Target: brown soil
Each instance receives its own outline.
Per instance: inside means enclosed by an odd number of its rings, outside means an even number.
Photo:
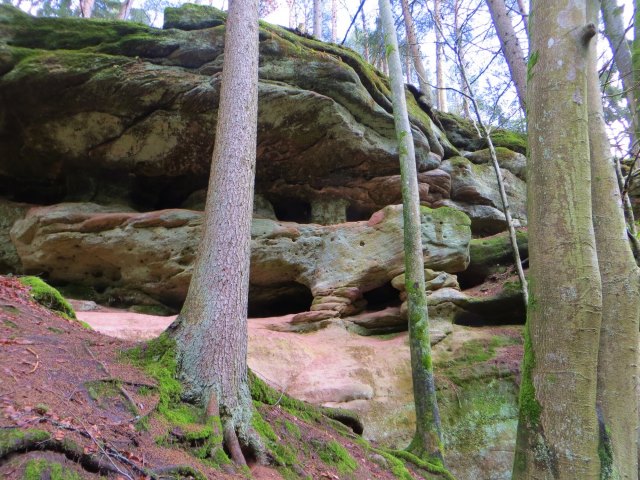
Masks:
[[[153,414],[147,431],[135,429],[136,415],[146,415],[153,411],[158,397],[147,393],[155,384],[154,380],[138,369],[124,362],[120,353],[132,347],[134,343],[108,337],[82,327],[78,322],[64,318],[31,301],[28,289],[13,278],[0,276],[0,435],[12,428],[44,430],[52,436],[50,440],[34,444],[20,452],[5,455],[0,446],[0,478],[13,479],[22,478],[28,460],[35,458],[57,462],[79,473],[82,478],[140,479],[149,477],[143,473],[144,469],[159,472],[168,467],[184,465],[196,468],[209,479],[246,478],[245,474],[228,467],[227,471],[220,471],[206,465],[186,451],[176,447],[158,445],[154,439],[167,433],[166,423]],[[394,475],[370,459],[375,456],[357,436],[333,429],[329,420],[313,423],[306,423],[277,406],[262,405],[259,410],[279,438],[296,453],[299,463],[299,475],[314,479],[395,479]],[[345,475],[322,461],[309,445],[335,440],[345,447],[358,464],[356,472]],[[252,479],[283,479],[275,466],[252,466]],[[284,428],[287,422],[297,425],[301,433],[298,439]],[[96,395],[95,389],[110,389],[110,394]],[[188,476],[173,477],[158,474],[156,478],[192,478]],[[424,478],[414,473],[416,479]]]

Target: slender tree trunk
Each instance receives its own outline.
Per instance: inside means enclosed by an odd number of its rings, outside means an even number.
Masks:
[[[295,7],[295,0],[288,0],[286,1],[289,11],[289,28],[297,28],[296,22]]]
[[[337,41],[337,0],[332,0],[331,19],[331,41],[334,43],[338,42]]]
[[[129,16],[133,0],[124,0],[118,13],[117,18],[121,20],[126,20]]]
[[[525,335],[525,354],[520,392],[520,414],[513,479],[600,480],[599,431],[596,410],[597,369],[602,303],[601,285],[592,219],[587,108],[587,47],[590,37],[596,34],[595,25],[586,26],[586,3],[569,0],[535,0],[531,22],[532,69],[528,88],[528,132],[530,155],[527,170],[530,292]]]
[[[518,10],[519,8],[519,14],[521,15],[523,23],[525,30],[528,34],[529,30],[528,21],[528,14],[523,0],[517,0]]]
[[[405,271],[408,299],[409,330],[414,399],[416,410],[416,433],[409,449],[418,455],[428,460],[443,461],[440,420],[432,364],[424,273],[424,262],[422,242],[420,206],[415,158],[414,144],[408,117],[401,64],[393,19],[389,0],[379,0],[379,5],[385,39],[385,47],[391,72],[391,82],[394,112],[394,120],[398,144],[402,182],[404,234]]]
[[[256,150],[258,71],[258,0],[233,0],[230,4],[226,27],[224,60],[215,143],[203,227],[203,234],[185,304],[175,324],[173,333],[177,346],[179,376],[184,388],[185,396],[206,405],[218,405],[227,447],[233,451],[236,437],[243,446],[256,446],[255,439],[251,434],[252,403],[248,385],[247,364],[247,309],[249,274],[250,240]]]
[[[425,70],[415,29],[415,25],[409,8],[408,0],[401,0],[401,4],[410,56],[412,58],[417,77],[420,90],[424,96],[426,101],[429,105],[433,105],[433,97],[431,93],[431,89],[427,73]]]
[[[364,50],[364,57],[367,62],[370,62],[371,60],[369,48],[369,38],[368,31],[364,9],[361,9],[361,18],[363,30]]]
[[[460,5],[459,0],[455,0],[454,5],[454,20],[455,42],[456,54],[460,68],[460,89],[463,94],[461,99],[462,105],[462,115],[469,120],[471,117],[468,98],[469,94],[467,83],[464,81],[461,69],[466,67],[466,63],[464,51],[464,45],[462,35],[462,31],[459,20],[459,9]]]
[[[437,97],[437,106],[440,111],[444,112],[448,111],[446,92],[444,82],[444,43],[442,38],[443,34],[440,9],[441,5],[441,0],[434,0],[434,18],[436,25],[435,34],[436,32],[436,75]]]
[[[95,4],[95,0],[80,0],[81,14],[83,18],[91,18],[92,16]]]
[[[590,141],[593,211],[593,218],[602,287],[603,304],[598,363],[598,394],[597,398],[600,417],[601,450],[610,451],[611,455],[602,464],[603,473],[612,475],[604,478],[637,479],[638,471],[637,445],[638,411],[637,383],[638,341],[640,310],[639,272],[628,241],[621,196],[612,159],[604,118],[597,63],[597,35],[591,41],[589,51],[588,82],[589,135]],[[599,0],[588,0],[588,21],[598,24]]]
[[[317,39],[322,39],[322,0],[313,0],[313,34]]]
[[[490,12],[494,26],[501,44],[501,49],[507,63],[511,77],[514,83],[522,112],[526,115],[526,67],[524,54],[508,13],[504,0],[485,0]]]
[[[601,0],[601,9],[604,21],[605,35],[614,54],[614,61],[622,81],[629,109],[630,115],[629,121],[631,145],[633,146],[635,142],[640,136],[638,119],[635,96],[636,86],[634,83],[634,75],[631,50],[628,42],[625,37],[625,28],[622,15],[623,11],[623,7],[618,5],[616,0]]]

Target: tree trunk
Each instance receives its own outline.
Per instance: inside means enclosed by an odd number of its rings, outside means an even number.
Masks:
[[[456,54],[460,68],[460,89],[463,95],[461,96],[462,114],[465,118],[470,119],[471,117],[468,98],[470,85],[467,85],[463,78],[462,69],[466,69],[466,65],[462,35],[462,30],[460,24],[458,13],[460,4],[459,0],[455,0],[454,5],[454,20],[455,44]]]
[[[631,50],[625,36],[625,28],[622,16],[623,8],[617,4],[616,0],[601,0],[601,7],[604,23],[604,32],[614,56],[614,61],[621,78],[627,101],[630,114],[629,120],[630,130],[631,147],[640,136],[635,94],[637,87],[634,81],[634,74]]]
[[[364,44],[364,58],[367,62],[371,61],[369,49],[369,40],[368,31],[364,9],[361,9],[361,18],[363,30]]]
[[[122,4],[118,14],[117,17],[120,20],[126,20],[129,16],[133,0],[125,0]]]
[[[173,332],[177,344],[178,370],[186,398],[208,405],[212,401],[217,402],[226,439],[236,435],[243,446],[255,446],[250,428],[252,405],[247,376],[247,310],[249,275],[250,237],[256,152],[258,72],[258,0],[234,0],[230,4],[226,27],[224,59],[217,126],[204,220],[203,233],[187,297]]]
[[[83,18],[91,18],[92,16],[95,4],[95,0],[80,0],[81,14]]]
[[[601,451],[608,451],[612,454],[603,458],[602,471],[612,476],[603,478],[637,479],[638,466],[637,449],[638,408],[637,393],[637,370],[640,308],[639,273],[627,236],[626,224],[622,207],[622,200],[612,159],[604,118],[598,71],[597,35],[591,41],[589,51],[588,84],[589,136],[590,142],[592,186],[593,218],[602,288],[603,304],[598,363],[598,386],[597,403],[599,411]],[[588,21],[598,24],[599,0],[588,0]]]
[[[401,0],[401,6],[405,24],[406,34],[409,50],[418,79],[419,88],[425,98],[426,103],[433,105],[433,97],[431,93],[430,81],[424,67],[416,34],[414,22],[409,7],[408,0]]]
[[[337,0],[332,0],[331,19],[331,41],[334,43],[338,42],[337,41]]]
[[[526,115],[526,66],[523,52],[518,38],[511,22],[504,0],[485,0],[490,12],[494,26],[501,44],[501,49],[507,63],[511,77],[514,83],[522,112]]]
[[[525,333],[525,353],[520,391],[520,414],[513,479],[600,480],[600,460],[598,454],[598,424],[596,412],[597,360],[602,305],[601,286],[592,219],[588,133],[587,96],[587,42],[597,32],[594,26],[586,27],[586,3],[569,0],[536,0],[531,25],[531,75],[528,87],[528,132],[530,155],[527,170],[530,292]]]
[[[413,386],[416,412],[416,432],[409,449],[417,455],[431,461],[443,461],[440,420],[432,364],[424,273],[424,261],[422,243],[420,205],[413,138],[408,118],[402,70],[394,24],[389,0],[379,0],[379,6],[385,40],[385,49],[390,67],[395,129],[397,137],[402,183],[404,233],[405,271],[408,300],[409,331]]]
[[[528,34],[529,30],[528,21],[528,14],[523,0],[517,0],[518,10],[519,8],[519,14],[521,15],[524,27],[527,34]]]
[[[436,26],[435,32],[436,34],[436,76],[437,98],[437,106],[440,111],[444,112],[448,111],[446,92],[444,82],[444,65],[443,65],[445,56],[444,53],[443,33],[440,10],[441,0],[434,0],[434,18]]]
[[[313,0],[313,34],[317,39],[322,39],[322,0]]]

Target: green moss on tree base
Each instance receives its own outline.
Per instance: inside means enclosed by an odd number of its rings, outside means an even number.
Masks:
[[[32,276],[25,277],[21,277],[20,282],[26,286],[31,287],[30,295],[38,303],[51,310],[61,313],[70,318],[75,319],[76,315],[74,309],[65,298],[61,295],[59,291],[49,285],[40,278]]]

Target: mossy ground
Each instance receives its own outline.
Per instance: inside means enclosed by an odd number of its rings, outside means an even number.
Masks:
[[[49,285],[40,278],[32,276],[28,276],[19,278],[22,284],[31,288],[30,292],[33,299],[38,303],[49,309],[65,315],[70,318],[75,319],[76,317],[75,312],[67,300],[61,295],[59,291]]]

